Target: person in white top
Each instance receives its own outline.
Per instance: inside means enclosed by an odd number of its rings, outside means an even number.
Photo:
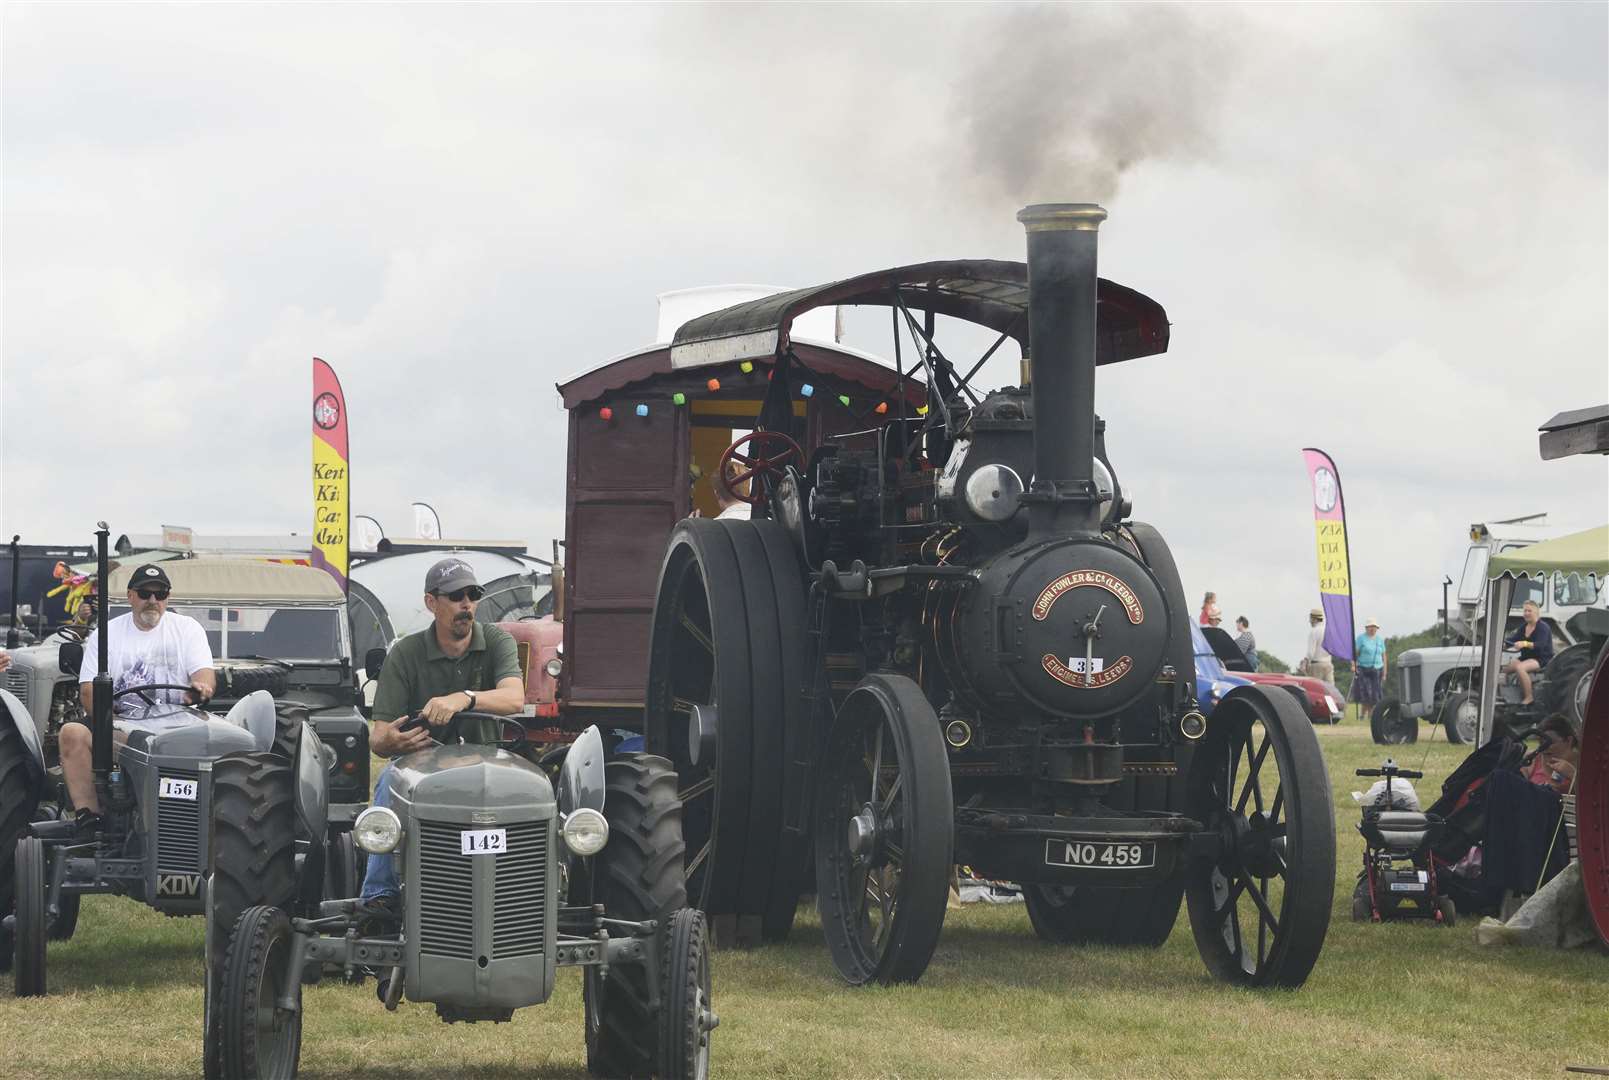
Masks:
[[[1331,656],[1323,647],[1325,631],[1323,610],[1314,607],[1310,612],[1310,631],[1308,636],[1306,650],[1299,673],[1331,683],[1334,683],[1334,670]]]
[[[745,480],[732,486],[736,493],[727,489],[738,469],[736,462],[728,461],[725,468],[728,485],[716,481],[711,484],[717,504],[721,508],[716,519],[727,519],[750,520],[752,512],[751,506],[738,495],[747,493],[747,489],[751,481]]]
[[[107,622],[107,671],[116,692],[127,687],[155,684],[190,686],[190,691],[152,691],[143,696],[155,701],[206,703],[217,689],[213,660],[204,630],[192,617],[166,611],[171,584],[160,566],[146,563],[133,572],[127,594],[131,611]],[[64,778],[71,799],[78,812],[79,832],[92,832],[100,810],[93,784],[91,731],[85,723],[67,723],[60,729],[59,744]],[[93,681],[98,669],[98,634],[87,638],[79,674],[81,698],[86,715],[93,715]],[[114,721],[114,739],[126,743],[128,730],[154,726],[129,716]],[[147,705],[138,694],[114,700],[114,708],[140,709]]]

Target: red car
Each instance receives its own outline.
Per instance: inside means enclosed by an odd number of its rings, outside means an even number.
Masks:
[[[1335,686],[1320,679],[1293,674],[1254,671],[1228,632],[1219,627],[1200,625],[1199,629],[1214,653],[1229,671],[1254,682],[1283,688],[1294,696],[1312,723],[1319,724],[1339,723],[1343,717],[1344,698]]]

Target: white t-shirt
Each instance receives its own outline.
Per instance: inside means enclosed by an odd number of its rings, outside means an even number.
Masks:
[[[108,621],[108,674],[112,677],[114,692],[126,687],[157,683],[189,685],[192,673],[213,667],[213,660],[205,632],[196,620],[181,614],[165,612],[153,630],[143,631],[137,625],[131,612]],[[92,683],[98,668],[98,634],[92,633],[85,642],[84,656],[79,675],[80,683]],[[153,700],[180,703],[185,695],[178,690],[148,694]],[[138,695],[131,695],[133,702],[143,708]]]
[[[1324,649],[1323,645],[1325,634],[1325,624],[1321,622],[1312,626],[1308,638],[1306,657],[1310,662],[1321,663],[1331,661],[1330,654]]]
[[[752,515],[752,509],[749,504],[739,501],[721,510],[716,519],[732,519],[749,520]]]

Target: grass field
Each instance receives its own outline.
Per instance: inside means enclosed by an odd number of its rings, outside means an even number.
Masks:
[[[1294,992],[1249,992],[1225,988],[1206,977],[1184,917],[1158,951],[1052,947],[1035,941],[1021,905],[951,911],[935,960],[919,986],[853,991],[839,984],[810,911],[786,946],[716,954],[715,1005],[722,1019],[712,1050],[716,1074],[731,1077],[1255,1076],[1440,1077],[1561,1075],[1569,1063],[1609,1067],[1609,957],[1598,951],[1487,949],[1476,946],[1473,921],[1443,930],[1420,924],[1358,925],[1349,920],[1349,897],[1361,850],[1350,791],[1364,786],[1351,772],[1383,756],[1356,721],[1318,732],[1330,765],[1339,834],[1335,911],[1324,953],[1305,988]],[[189,1076],[200,1074],[202,923],[164,918],[125,899],[87,898],[75,940],[50,947],[50,997],[20,1001],[11,997],[9,976],[0,990],[0,1077]],[[510,1025],[442,1025],[429,1006],[403,1004],[396,1015],[386,1014],[369,986],[310,986],[301,1062],[306,1077],[584,1077],[579,975],[564,971],[550,1005],[522,1011]],[[1437,741],[1399,748],[1401,764],[1426,769],[1420,795],[1431,794],[1464,753]]]

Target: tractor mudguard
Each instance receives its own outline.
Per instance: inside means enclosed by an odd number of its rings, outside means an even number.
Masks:
[[[320,844],[325,837],[328,818],[328,777],[324,745],[310,722],[304,721],[302,733],[298,746],[295,767],[295,813],[308,837]],[[269,719],[271,725],[274,717],[270,700]]]
[[[557,796],[560,813],[567,815],[580,808],[590,808],[602,813],[605,805],[605,757],[603,741],[596,725],[589,727],[578,736],[567,752],[560,770]]]
[[[15,726],[35,765],[34,780],[42,780],[45,773],[44,759],[38,731],[33,718],[28,709],[13,695],[8,691],[0,690],[0,699],[4,700],[6,721]],[[601,778],[601,764],[599,768]]]

